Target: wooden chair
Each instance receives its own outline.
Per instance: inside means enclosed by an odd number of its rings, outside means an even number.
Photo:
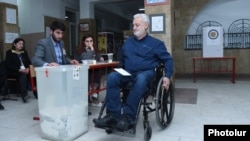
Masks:
[[[30,74],[30,80],[32,91],[36,99],[38,98],[37,92],[36,79],[36,74],[34,68],[34,66],[32,65],[29,66]]]

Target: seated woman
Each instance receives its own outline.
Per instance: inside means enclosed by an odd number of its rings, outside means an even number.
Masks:
[[[13,42],[12,44],[12,48],[6,51],[5,61],[6,65],[7,72],[8,78],[13,78],[17,79],[19,83],[19,87],[22,99],[24,103],[26,103],[28,98],[28,94],[27,92],[29,81],[29,65],[31,65],[31,62],[27,52],[24,48],[25,48],[25,43],[24,39],[20,38],[16,38]]]
[[[93,59],[99,61],[104,61],[104,58],[99,55],[98,52],[97,48],[94,47],[94,38],[92,35],[88,34],[83,36],[81,42],[82,40],[81,46],[77,48],[76,53],[74,57],[74,58],[80,62],[81,62],[81,60]],[[94,74],[93,74],[92,73],[92,71],[89,71],[89,84],[91,84],[90,88],[94,88],[95,89],[100,87],[100,81],[99,70],[94,70]],[[90,102],[91,101],[93,106],[101,106],[101,103],[99,103],[98,98],[98,93],[94,93],[90,98]],[[95,75],[94,76],[94,80],[91,80],[92,76],[93,75]]]

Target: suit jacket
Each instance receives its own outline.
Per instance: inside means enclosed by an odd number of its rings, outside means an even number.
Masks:
[[[19,75],[19,71],[21,64],[21,62],[19,58],[17,52],[16,54],[14,50],[13,52],[12,49],[10,49],[6,51],[5,62],[7,72],[9,77],[18,77]],[[30,59],[26,50],[25,49],[21,55],[22,61],[25,67],[25,68],[29,68],[29,66],[31,63]]]
[[[58,62],[56,57],[56,53],[54,47],[54,45],[52,41],[51,36],[48,37],[44,39],[39,40],[35,49],[35,52],[33,57],[32,58],[32,64],[36,67],[40,67],[44,65],[45,63]],[[62,64],[70,64],[70,59],[63,53],[64,43],[63,41],[60,42],[60,46],[62,57]]]

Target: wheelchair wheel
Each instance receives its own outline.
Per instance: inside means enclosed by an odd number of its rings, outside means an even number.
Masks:
[[[152,129],[148,122],[144,125],[144,141],[149,141],[151,139],[152,133]]]
[[[161,78],[158,84],[156,94],[156,116],[157,124],[163,129],[167,127],[171,122],[174,114],[175,101],[174,92],[174,87],[172,83],[171,82],[168,90],[167,90],[162,87],[163,82],[163,78]]]

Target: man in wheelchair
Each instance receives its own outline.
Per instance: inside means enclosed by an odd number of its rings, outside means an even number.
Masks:
[[[161,63],[165,66],[165,75],[163,79],[163,87],[168,90],[170,83],[170,79],[173,73],[173,62],[172,58],[163,42],[149,35],[148,35],[147,31],[149,27],[150,20],[146,14],[135,14],[133,21],[133,30],[134,36],[127,39],[125,43],[122,48],[120,62],[120,67],[121,67],[131,74],[131,76],[125,76],[115,71],[110,73],[107,80],[106,103],[106,115],[102,118],[94,119],[93,121],[96,127],[103,128],[114,128],[123,131],[130,129],[134,125],[137,112],[140,101],[143,95],[147,91],[149,83],[154,79],[155,73],[154,69]],[[121,87],[130,82],[132,82],[130,90],[125,103],[122,104],[120,96],[121,91]]]

